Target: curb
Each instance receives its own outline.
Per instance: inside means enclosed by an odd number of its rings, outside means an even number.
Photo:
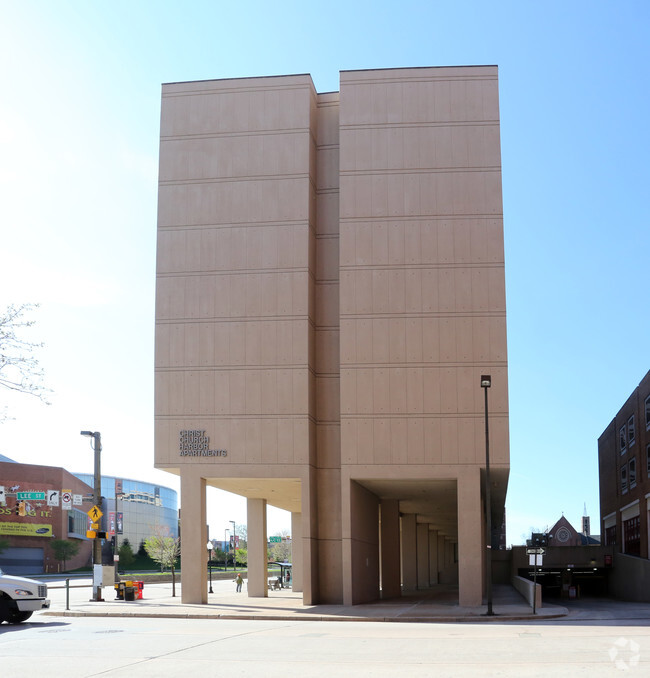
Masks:
[[[542,616],[534,615],[495,615],[488,617],[484,615],[414,617],[378,617],[318,615],[297,614],[293,616],[282,615],[212,614],[182,613],[113,612],[45,611],[40,614],[46,616],[69,617],[104,617],[137,618],[200,619],[209,620],[278,621],[359,622],[408,623],[493,623],[517,621],[543,621],[561,618],[567,616],[568,610]]]

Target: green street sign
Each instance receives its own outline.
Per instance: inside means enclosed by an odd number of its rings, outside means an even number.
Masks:
[[[45,500],[45,492],[16,492],[16,499],[20,501],[21,500]]]
[[[281,537],[279,536],[272,536],[269,538],[269,542],[272,543],[281,543]]]

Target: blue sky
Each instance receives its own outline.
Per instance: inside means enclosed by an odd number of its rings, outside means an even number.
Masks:
[[[0,426],[0,452],[18,460],[92,472],[92,455],[80,429],[102,430],[105,472],[178,486],[174,476],[153,470],[153,360],[155,248],[160,87],[162,82],[311,72],[317,91],[338,90],[339,70],[386,67],[491,64],[499,65],[509,353],[511,473],[507,502],[509,543],[519,543],[531,527],[551,526],[563,513],[578,529],[585,502],[596,532],[598,513],[597,438],[650,367],[647,275],[650,89],[649,2],[499,2],[337,2],[321,3],[121,2],[0,0],[3,20],[0,26],[0,223],[2,227],[0,303],[40,302],[33,339],[46,341],[40,357],[53,393],[49,408],[26,397],[1,395],[14,419]],[[208,507],[213,538],[219,538],[231,518],[245,523],[244,504],[212,495]],[[282,516],[270,519],[270,530],[282,527]]]

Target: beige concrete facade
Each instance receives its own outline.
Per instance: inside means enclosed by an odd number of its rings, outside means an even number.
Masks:
[[[360,603],[437,583],[458,582],[461,605],[481,604],[486,519],[482,495],[485,461],[484,413],[480,374],[491,374],[490,419],[493,525],[501,525],[509,467],[506,330],[497,67],[450,67],[341,72],[339,93],[317,94],[309,75],[164,84],[161,123],[156,323],[156,467],[181,475],[183,602],[206,602],[204,563],[205,484],[238,493],[249,498],[248,533],[256,536],[248,595],[266,595],[264,551],[260,545],[266,503],[292,511],[295,586],[302,586],[305,603]]]

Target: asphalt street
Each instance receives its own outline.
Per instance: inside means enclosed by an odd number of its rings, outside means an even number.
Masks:
[[[511,678],[571,676],[596,678],[620,675],[650,676],[650,605],[598,599],[571,601],[566,616],[554,619],[532,618],[525,621],[507,621],[448,623],[353,621],[307,621],[291,619],[218,618],[171,618],[164,615],[177,604],[169,604],[171,584],[151,585],[144,588],[152,609],[163,613],[140,618],[113,613],[108,616],[65,616],[65,589],[55,589],[51,583],[52,611],[35,614],[29,622],[17,626],[0,625],[0,665],[3,676],[44,674],[69,678],[115,677],[233,676],[262,678],[339,676],[362,677],[497,676]],[[137,604],[122,602],[122,608],[89,602],[90,587],[70,589],[70,610],[95,610],[94,614],[108,615],[108,610],[136,610]],[[229,601],[234,597],[232,581],[215,582],[213,600]],[[241,594],[240,603],[252,600]]]
[[[148,618],[61,618],[39,615],[25,625],[0,627],[0,651],[3,676],[44,674],[69,678],[114,677],[236,676],[274,678],[336,676],[364,677],[501,676],[514,678],[568,676],[610,677],[618,674],[648,676],[650,671],[650,634],[647,624],[611,623],[597,625],[561,622],[482,624],[442,624],[350,622],[311,622]]]

